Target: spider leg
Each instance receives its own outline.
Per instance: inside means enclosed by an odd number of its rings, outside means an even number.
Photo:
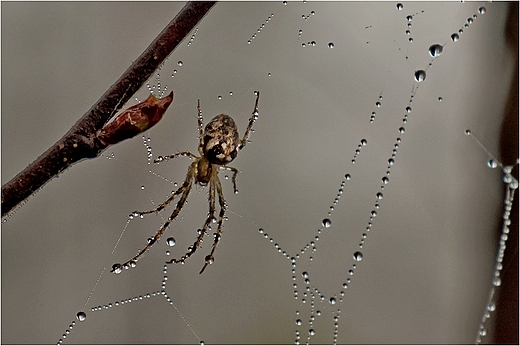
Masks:
[[[183,256],[178,259],[173,259],[165,263],[171,264],[174,263],[182,263],[194,253],[200,246],[203,240],[203,238],[207,231],[211,222],[214,220],[215,208],[215,189],[213,179],[210,179],[209,184],[209,195],[208,199],[209,203],[209,211],[208,216],[202,228],[198,230],[198,235],[194,243],[189,247],[187,252]]]
[[[143,249],[139,250],[138,254],[122,264],[118,263],[114,264],[112,268],[112,272],[116,272],[121,269],[136,265],[135,262],[149,250],[161,237],[170,224],[177,216],[186,202],[187,198],[192,186],[192,182],[196,173],[197,162],[193,162],[190,166],[185,180],[182,186],[169,198],[158,207],[157,211],[162,209],[176,197],[182,193],[181,197],[171,215],[163,225],[156,233],[153,237],[148,238],[148,242]]]
[[[203,151],[202,150],[204,142],[204,137],[203,120],[202,113],[200,105],[200,100],[198,100],[197,111],[198,109],[198,114],[197,119],[198,123],[199,139],[199,145],[198,149],[200,154],[203,155]]]
[[[260,92],[256,90],[256,95],[257,95],[253,112],[249,120],[249,123],[244,135],[244,136],[239,145],[239,150],[243,148],[247,144],[247,140],[250,132],[252,129],[254,123],[258,117],[259,112],[258,111],[258,104]]]
[[[236,179],[237,175],[239,172],[236,168],[227,166],[219,166],[223,169],[228,170],[233,172],[232,181],[235,195],[236,193],[237,195],[238,191],[236,185]]]
[[[146,211],[138,211],[136,210],[132,213],[134,216],[143,215],[159,212],[172,202],[174,199],[184,191],[186,182],[188,178],[187,176],[186,179],[182,186],[176,191],[166,200],[154,209]],[[162,162],[163,160],[167,160],[172,159],[179,156],[188,156],[196,160],[198,157],[188,151],[178,153],[174,154],[164,157],[158,156],[160,157],[153,162]],[[195,171],[191,173],[193,178],[195,174]],[[190,174],[190,170],[192,170],[191,165],[188,174]],[[191,185],[191,180],[190,183]]]
[[[162,157],[164,156],[158,156],[158,158],[154,160],[154,163],[158,163],[179,157],[183,156],[187,156],[193,159],[199,158],[197,156],[188,151],[182,151],[184,152],[180,152],[173,154],[169,155]]]
[[[222,226],[225,213],[226,209],[226,203],[224,198],[221,184],[217,174],[215,175],[213,181],[214,179],[214,184],[216,189],[218,193],[220,210],[219,215],[218,226],[217,230],[214,234],[214,240],[210,254],[205,257],[205,264],[199,273],[200,275],[204,271],[208,264],[213,264],[214,260],[213,254],[220,240],[222,232]]]

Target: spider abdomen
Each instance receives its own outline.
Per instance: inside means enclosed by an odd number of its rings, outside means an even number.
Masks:
[[[232,118],[225,114],[221,114],[214,117],[205,127],[203,142],[203,152],[208,161],[214,164],[223,165],[232,161],[238,155],[238,146],[239,138],[236,124]]]

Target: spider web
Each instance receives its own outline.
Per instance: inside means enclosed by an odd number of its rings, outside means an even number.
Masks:
[[[135,138],[116,147],[112,158],[82,162],[49,184],[2,226],[2,343],[53,343],[68,329],[64,343],[113,344],[209,343],[278,344],[295,343],[464,343],[473,342],[488,297],[495,253],[493,230],[502,211],[501,173],[486,168],[487,155],[463,133],[468,127],[495,154],[501,115],[512,69],[501,37],[507,6],[502,3],[405,3],[401,11],[394,3],[218,3],[159,71],[162,84],[175,92],[175,99],[164,119],[149,133],[155,156],[186,150],[197,152],[196,100],[200,98],[205,122],[222,112],[232,115],[243,135],[254,101],[253,90],[261,90],[259,117],[248,144],[232,164],[241,171],[236,182],[240,193],[233,196],[232,183],[220,174],[229,209],[214,264],[198,275],[212,241],[208,240],[185,264],[164,268],[165,250],[181,255],[192,242],[208,213],[206,189],[194,187],[180,217],[136,267],[117,276],[109,273],[110,265],[130,258],[172,211],[130,222],[112,255],[113,250],[131,210],[146,210],[163,201],[184,178],[190,159],[181,158],[149,168],[142,142]],[[7,52],[3,63],[15,67],[5,72],[2,146],[3,178],[9,179],[73,124],[73,115],[87,108],[183,5],[175,3],[11,4],[2,4],[3,39]],[[29,39],[38,31],[52,42],[47,50]],[[435,44],[443,45],[443,54],[433,59],[428,49]],[[42,72],[31,69],[33,55],[47,67]],[[87,312],[86,321],[70,324],[78,310]],[[76,41],[93,30],[94,43]],[[416,71],[427,71],[424,81],[416,82]],[[22,23],[31,23],[26,33],[15,30]],[[52,21],[60,31],[42,31]],[[177,244],[170,248],[164,240],[174,236]],[[22,147],[19,138],[35,138]],[[363,255],[361,262],[353,258],[356,251]],[[144,99],[149,91],[143,90],[137,97]],[[98,75],[101,64],[110,68]]]

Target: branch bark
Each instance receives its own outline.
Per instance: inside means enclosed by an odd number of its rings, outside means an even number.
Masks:
[[[201,2],[188,2],[139,57],[101,97],[76,123],[62,138],[12,179],[2,186],[2,199],[1,203],[2,217],[6,215],[16,206],[45,185],[50,179],[66,169],[73,164],[84,159],[97,157],[108,145],[96,139],[97,134],[112,117],[149,78],[159,66],[211,8],[217,2],[213,1],[205,1]]]

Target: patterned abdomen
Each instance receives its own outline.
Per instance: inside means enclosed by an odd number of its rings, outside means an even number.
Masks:
[[[232,161],[238,155],[238,143],[239,141],[237,127],[233,119],[229,115],[221,114],[216,116],[206,125],[204,133],[203,150],[204,156],[213,164],[224,165]]]

